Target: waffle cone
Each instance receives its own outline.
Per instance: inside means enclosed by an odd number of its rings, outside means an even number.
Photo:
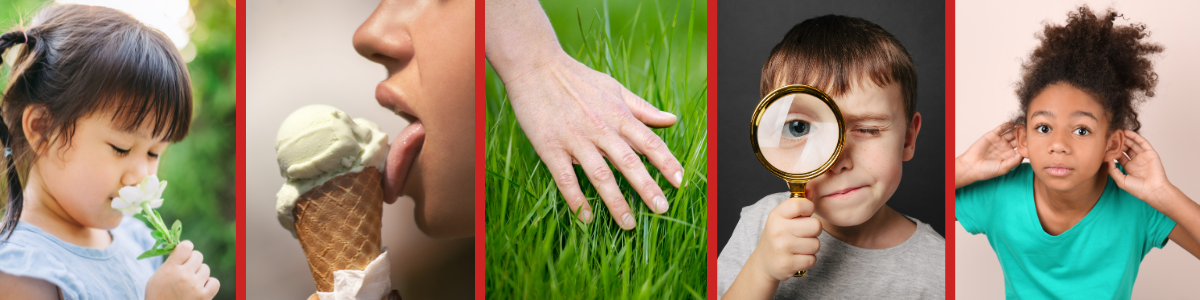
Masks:
[[[381,173],[376,167],[370,167],[359,172],[347,173],[336,177],[298,197],[293,213],[295,218],[296,231],[306,256],[318,291],[323,292],[332,292],[334,285],[334,270],[364,270],[368,264],[381,254],[381,235],[383,194]]]

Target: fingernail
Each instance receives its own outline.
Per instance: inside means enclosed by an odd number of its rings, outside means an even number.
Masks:
[[[669,208],[668,204],[665,199],[661,196],[656,196],[654,200],[653,201],[655,205],[655,209],[656,213],[661,214],[665,213],[668,209]]]
[[[623,228],[627,230],[629,230],[633,229],[636,225],[636,223],[634,219],[630,213],[625,213],[622,218],[622,223],[624,224]]]
[[[674,173],[673,177],[676,187],[681,187],[682,185],[682,170]]]
[[[661,112],[674,118],[678,119],[678,117],[674,114],[669,112],[663,111],[661,111]]]
[[[582,209],[580,213],[580,220],[585,223],[590,223],[592,220],[592,214],[590,209]]]

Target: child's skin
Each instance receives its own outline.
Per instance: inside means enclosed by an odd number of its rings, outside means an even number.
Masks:
[[[1030,102],[1027,126],[1016,126],[1005,124],[986,134],[956,160],[956,188],[1004,174],[1021,163],[1023,157],[1029,157],[1034,171],[1034,194],[1039,220],[1044,230],[1051,235],[1058,235],[1068,230],[1085,217],[1099,200],[1108,176],[1112,176],[1118,186],[1178,223],[1167,237],[1200,259],[1200,246],[1195,233],[1200,233],[1200,206],[1185,195],[1167,179],[1160,159],[1147,140],[1135,132],[1109,128],[1109,116],[1100,103],[1087,93],[1068,84],[1058,83],[1047,87]],[[1124,167],[1127,174],[1122,174],[1111,161],[1115,159]]]
[[[83,247],[104,249],[111,245],[112,237],[107,231],[118,226],[123,216],[121,212],[111,207],[112,198],[118,196],[119,188],[140,183],[143,179],[157,171],[158,156],[168,145],[161,136],[153,136],[152,122],[147,121],[135,132],[123,132],[112,121],[113,113],[94,113],[77,121],[75,134],[66,148],[63,138],[45,148],[33,149],[37,158],[32,164],[24,190],[24,206],[21,219],[66,242]],[[210,270],[199,251],[194,251],[191,241],[184,241],[177,246],[147,283],[146,299],[212,299],[221,285],[217,279],[209,277]],[[0,293],[0,299],[59,299],[60,295],[56,286],[44,280],[0,274],[0,290],[17,292]],[[22,117],[24,132],[31,145],[37,145],[48,136],[41,132],[44,110],[29,106]]]
[[[771,299],[780,282],[791,278],[792,274],[812,267],[820,247],[818,237],[822,230],[841,241],[860,248],[881,249],[897,246],[909,238],[916,230],[916,225],[885,204],[898,187],[902,173],[902,162],[912,159],[921,123],[921,113],[915,113],[910,124],[906,121],[900,87],[894,83],[880,87],[869,81],[859,81],[846,93],[835,98],[845,120],[848,130],[843,151],[835,164],[825,174],[807,183],[806,194],[814,199],[795,198],[785,201],[771,211],[759,243],[726,293],[724,299]]]
[[[413,1],[384,0],[354,34],[353,45],[361,56],[385,66],[388,78],[377,85],[376,99],[380,105],[393,111],[413,124],[394,136],[384,175],[385,201],[392,204],[400,195],[410,195],[416,204],[415,215],[417,225],[427,235],[437,238],[459,238],[474,235],[474,198],[473,181],[474,125],[475,23],[474,2],[458,0],[440,1],[425,0]],[[405,139],[418,131],[425,133],[423,138]]]

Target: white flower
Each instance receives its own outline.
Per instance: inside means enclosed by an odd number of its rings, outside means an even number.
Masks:
[[[144,179],[144,181],[136,186],[127,186],[120,189],[119,192],[120,197],[116,197],[112,199],[111,207],[121,211],[126,217],[135,215],[143,211],[141,205],[144,202],[148,202],[150,208],[152,209],[161,207],[163,201],[162,194],[167,185],[167,181],[159,181],[156,175],[150,175]]]

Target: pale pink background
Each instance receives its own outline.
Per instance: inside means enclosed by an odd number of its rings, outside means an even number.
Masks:
[[[1035,34],[1042,31],[1045,22],[1064,24],[1068,12],[1086,2],[1094,11],[1114,7],[1128,19],[1117,23],[1141,22],[1146,24],[1151,33],[1150,40],[1164,45],[1166,50],[1154,60],[1159,79],[1155,96],[1142,106],[1140,118],[1143,125],[1141,132],[1161,154],[1169,179],[1193,199],[1200,199],[1200,159],[1194,154],[1200,149],[1198,116],[1200,109],[1200,38],[1196,31],[1200,28],[1200,2],[1192,1],[1019,1],[957,1],[955,8],[955,155],[961,154],[984,133],[1012,117],[1019,107],[1014,85],[1020,78],[1020,64],[1038,44]],[[1151,250],[1143,262],[1134,289],[1134,299],[1173,299],[1194,298],[1200,290],[1200,261],[1172,242],[1162,249]],[[971,235],[955,222],[955,296],[961,299],[1004,299],[1003,275],[996,257],[984,235]]]

